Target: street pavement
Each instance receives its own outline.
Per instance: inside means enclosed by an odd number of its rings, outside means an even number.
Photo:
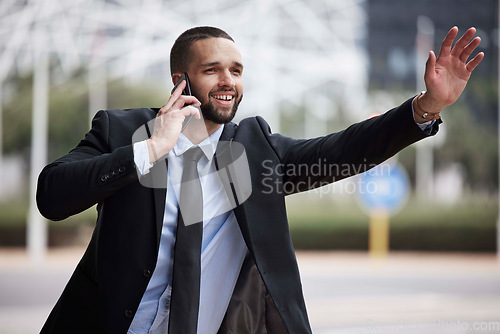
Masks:
[[[313,332],[318,334],[385,333],[438,334],[500,333],[500,263],[494,254],[391,253],[386,259],[373,259],[363,252],[298,252],[297,256],[301,273],[304,293]],[[23,249],[0,249],[0,334],[19,334],[38,333],[51,308],[55,303],[83,252],[83,248],[50,249],[43,264],[32,265],[27,254]]]
[[[298,258],[302,276],[304,293],[314,333],[371,333],[453,334],[472,333],[500,333],[500,265],[495,255],[416,253],[400,253],[392,254],[386,259],[375,260],[363,253],[334,253],[299,253]]]

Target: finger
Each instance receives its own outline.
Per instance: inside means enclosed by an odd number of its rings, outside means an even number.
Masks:
[[[182,108],[187,104],[193,104],[199,106],[202,104],[200,102],[196,97],[192,96],[182,96],[178,98],[171,107],[170,110],[178,110]]]
[[[468,29],[464,35],[459,39],[453,48],[452,52],[450,53],[454,56],[460,56],[466,46],[470,41],[473,37],[476,32],[476,29],[472,27]]]
[[[480,37],[476,37],[467,45],[460,56],[460,60],[465,63],[474,50],[475,50],[480,43],[481,42],[481,38]]]
[[[199,108],[192,106],[187,106],[183,108],[178,111],[183,114],[186,117],[190,115],[192,115],[199,119],[201,118]]]
[[[196,97],[192,96],[184,96],[186,103],[187,104],[193,104],[197,106],[201,106],[201,103]]]
[[[425,76],[427,78],[434,75],[435,71],[436,57],[434,52],[430,50],[429,54],[428,59],[426,63]]]
[[[467,62],[466,68],[471,72],[476,68],[483,59],[484,58],[484,54],[483,52],[479,52],[468,64]]]
[[[199,106],[201,105],[201,103],[196,97],[192,96],[187,96],[183,95],[177,96],[177,93],[174,94],[176,95],[172,94],[172,95],[168,102],[159,110],[163,114],[167,113],[170,110],[177,110],[181,108],[186,104],[193,104]],[[175,100],[173,99],[176,98]]]
[[[447,56],[450,54],[452,45],[454,40],[458,33],[458,27],[454,26],[454,27],[450,29],[450,30],[443,41],[441,45],[439,56]]]
[[[179,98],[182,94],[182,92],[186,85],[186,81],[184,79],[176,88],[171,95],[164,106],[160,109],[159,113],[166,113]]]

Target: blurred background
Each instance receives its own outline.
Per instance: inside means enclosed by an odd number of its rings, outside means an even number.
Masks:
[[[0,0],[0,284],[0,332],[25,333],[43,322],[88,242],[97,216],[94,207],[63,222],[45,222],[34,207],[34,183],[42,167],[75,147],[89,129],[91,119],[99,109],[161,107],[168,98],[172,86],[169,70],[169,50],[178,34],[196,25],[220,26],[234,38],[243,55],[245,95],[235,120],[262,114],[274,131],[298,138],[309,138],[337,131],[398,105],[425,89],[422,78],[429,49],[438,52],[441,41],[452,26],[458,26],[460,35],[473,25],[483,41],[476,52],[483,51],[486,55],[457,103],[445,110],[439,134],[399,153],[390,163],[403,169],[403,186],[394,205],[394,188],[388,187],[381,197],[388,197],[384,214],[376,215],[380,208],[368,204],[356,177],[319,190],[287,198],[291,236],[297,250],[313,327],[317,333],[400,332],[472,333],[476,321],[498,321],[484,332],[500,334],[500,285],[497,258],[497,237],[499,168],[498,163],[498,19],[499,5],[497,0],[334,0],[196,1],[130,0]],[[30,325],[21,320],[12,325],[7,324],[21,314],[37,320]],[[408,300],[417,300],[410,309],[404,308]],[[444,316],[440,312],[444,309],[452,309]]]

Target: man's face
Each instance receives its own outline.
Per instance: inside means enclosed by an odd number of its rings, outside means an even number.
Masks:
[[[234,42],[224,38],[210,38],[194,42],[191,47],[192,56],[192,60],[189,65],[188,70],[191,86],[192,94],[199,99],[204,119],[217,124],[222,124],[230,122],[233,118],[241,101],[243,92],[243,81],[242,77],[243,67],[240,53]]]

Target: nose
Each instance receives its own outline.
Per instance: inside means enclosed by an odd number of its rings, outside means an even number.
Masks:
[[[223,87],[227,87],[232,88],[235,86],[235,81],[233,77],[231,72],[228,70],[224,70],[226,71],[222,71],[219,77],[219,86]]]

